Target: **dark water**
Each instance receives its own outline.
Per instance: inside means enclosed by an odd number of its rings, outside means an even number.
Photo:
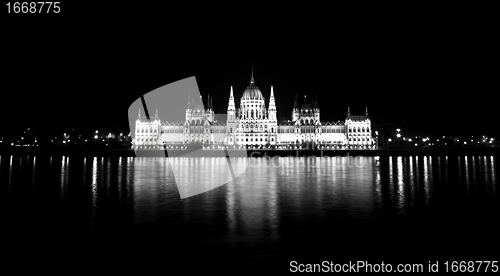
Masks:
[[[251,263],[251,268],[272,264],[285,271],[289,261],[298,259],[327,260],[361,260],[365,259],[388,260],[473,260],[498,259],[500,206],[498,181],[500,160],[493,156],[431,157],[382,157],[378,167],[374,157],[347,157],[251,159],[248,169],[234,181],[203,194],[181,200],[169,164],[173,161],[177,167],[186,167],[186,177],[209,179],[217,172],[211,169],[193,172],[188,170],[190,160],[185,158],[169,159],[162,158],[1,156],[0,163],[1,214],[5,240],[4,249],[21,258],[51,263],[61,259],[79,265],[116,259],[121,267],[134,260],[141,260],[141,264],[152,263],[189,270],[191,264],[201,262],[223,267],[236,263]],[[203,158],[195,161],[216,166],[225,159]]]

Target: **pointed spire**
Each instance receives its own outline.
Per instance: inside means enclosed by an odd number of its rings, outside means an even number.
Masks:
[[[350,107],[348,105],[348,109],[347,116],[350,116]]]
[[[275,99],[274,94],[274,90],[272,84],[271,86],[271,92],[269,100],[269,110],[272,111],[276,111]]]
[[[253,84],[254,84],[254,78],[253,69],[253,65],[252,67],[251,78],[250,83]]]
[[[318,108],[318,100],[316,92],[314,97],[313,104],[313,108]]]
[[[233,90],[232,84],[231,86],[229,101],[228,106],[228,111],[235,111],[235,106]]]
[[[191,109],[191,98],[189,93],[188,95],[188,102],[187,109]]]
[[[159,119],[158,114],[158,108],[156,108],[155,119],[156,120],[158,120]]]
[[[298,94],[295,94],[294,103],[294,108],[298,108],[297,95]]]
[[[141,120],[141,116],[140,107],[139,109],[138,116],[138,120]]]
[[[368,110],[366,105],[366,108],[365,115],[368,116]]]

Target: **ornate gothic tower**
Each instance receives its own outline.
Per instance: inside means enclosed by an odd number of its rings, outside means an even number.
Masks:
[[[270,122],[276,121],[277,116],[276,111],[275,99],[274,95],[273,86],[271,86],[271,91],[270,95],[269,104],[268,117]]]
[[[227,120],[230,121],[234,121],[236,118],[236,111],[235,104],[234,100],[233,87],[231,86],[229,99],[227,113]]]
[[[191,120],[191,115],[192,107],[191,98],[189,94],[188,96],[188,102],[186,110],[186,122],[190,122]]]
[[[269,102],[268,117],[268,122],[269,138],[269,142],[271,145],[275,145],[277,141],[277,134],[278,130],[277,123],[277,112],[276,108],[275,101],[273,86],[271,86],[271,90]]]
[[[315,122],[318,123],[320,122],[320,111],[318,103],[317,95],[316,94],[313,100],[313,111],[315,118]]]
[[[209,94],[207,100],[206,119],[211,123],[214,122],[214,114],[212,98],[211,98]]]
[[[238,126],[238,122],[234,100],[233,87],[231,86],[229,99],[227,111],[226,132],[227,134],[226,143],[230,145],[234,145],[235,139],[235,133],[237,132]]]
[[[297,94],[295,94],[294,103],[292,114],[292,121],[294,121],[294,122],[299,120],[299,111],[297,98]]]

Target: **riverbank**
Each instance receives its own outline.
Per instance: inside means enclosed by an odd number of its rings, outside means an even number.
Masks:
[[[455,156],[462,155],[489,156],[493,155],[496,156],[500,155],[500,148],[488,147],[482,148],[461,148],[411,149],[393,149],[361,150],[247,150],[247,156],[252,157],[271,157],[276,156],[291,157],[316,156],[314,157],[331,156]],[[141,156],[164,157],[167,155],[170,157],[184,156],[190,151],[180,150],[168,150],[168,152],[161,150],[141,150],[136,153],[134,150],[128,149],[73,149],[57,148],[53,149],[33,148],[6,148],[0,150],[0,155],[11,155],[28,156],[32,155],[43,156],[96,156],[100,157],[109,156],[117,156],[130,157]],[[226,156],[223,150],[201,150],[196,152],[196,156],[211,157],[215,157]],[[242,156],[242,151],[238,150],[238,156]]]

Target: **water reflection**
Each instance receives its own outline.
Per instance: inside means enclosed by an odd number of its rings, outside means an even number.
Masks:
[[[432,170],[430,168],[431,165],[428,162],[429,157],[428,156],[424,156],[423,159],[423,182],[425,195],[424,196],[425,201],[425,205],[429,205],[430,197],[430,186]]]
[[[36,168],[36,161],[37,157],[35,156],[33,156],[32,159],[33,160],[32,163],[32,169],[31,173],[32,175],[31,179],[32,189],[33,191],[35,188],[35,184]]]
[[[13,156],[10,156],[9,165],[9,173],[8,190],[10,193],[11,189],[12,185],[11,187],[13,177],[12,173],[13,165]]]
[[[495,167],[496,159],[498,157],[494,156],[496,157],[490,157],[490,159],[491,167],[490,165],[491,170],[491,174],[490,174],[492,181],[492,186],[491,184],[492,190],[492,194],[495,195],[497,194],[497,190],[496,173],[496,165]]]
[[[452,204],[448,207],[452,210],[459,204],[498,206],[496,174],[498,170],[495,157],[489,156],[474,157],[470,156],[457,157],[439,156],[382,157],[378,167],[374,157],[308,157],[256,158],[251,159],[235,158],[230,161],[235,166],[249,165],[245,172],[226,184],[202,194],[181,200],[179,189],[189,190],[199,184],[210,188],[220,178],[233,179],[226,168],[227,162],[224,158],[197,158],[63,157],[28,157],[0,156],[0,178],[9,180],[2,187],[9,198],[21,198],[27,190],[20,189],[26,182],[33,193],[39,192],[47,202],[56,199],[55,207],[68,208],[70,215],[80,214],[79,221],[95,230],[105,224],[122,222],[131,230],[128,237],[136,243],[159,242],[168,243],[168,233],[174,233],[182,239],[197,243],[205,236],[216,237],[205,242],[209,245],[221,243],[231,247],[263,247],[274,251],[281,240],[295,238],[302,235],[315,235],[316,231],[333,233],[339,229],[360,229],[372,223],[390,222],[403,225],[410,224],[415,215],[430,213],[441,205]]]
[[[91,223],[92,227],[95,224],[97,208],[97,180],[98,176],[97,167],[98,169],[97,162],[97,157],[93,157],[92,170],[91,194],[91,203],[92,201],[91,208]]]
[[[61,201],[64,201],[66,199],[67,193],[68,183],[68,179],[69,171],[68,173],[69,168],[68,167],[68,163],[69,157],[63,156],[61,161],[61,165],[60,178],[61,178],[60,182],[60,197]]]

